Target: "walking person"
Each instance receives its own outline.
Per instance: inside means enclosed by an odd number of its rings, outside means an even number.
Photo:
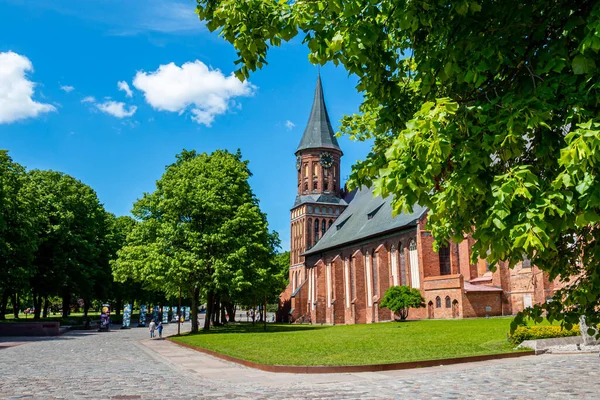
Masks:
[[[159,338],[162,338],[163,327],[162,322],[159,322],[157,327],[157,331],[158,331]]]
[[[152,319],[149,325],[150,337],[150,338],[154,338],[155,336],[156,324],[154,320],[155,319]]]

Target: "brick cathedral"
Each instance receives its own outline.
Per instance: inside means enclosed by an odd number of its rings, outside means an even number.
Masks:
[[[557,283],[549,280],[547,275],[525,259],[512,269],[502,264],[493,273],[483,258],[476,264],[470,264],[471,247],[474,242],[470,236],[460,243],[453,243],[437,252],[433,250],[433,237],[425,228],[427,209],[416,205],[413,213],[392,216],[391,198],[374,197],[372,191],[366,188],[349,192],[343,189],[340,172],[343,153],[334,134],[325,104],[320,75],[317,80],[313,103],[308,122],[296,151],[297,193],[291,212],[291,237],[289,285],[280,296],[280,309],[278,315],[280,321],[338,324],[370,323],[393,320],[391,311],[379,307],[379,301],[391,285],[404,285],[419,289],[425,298],[426,308],[411,310],[408,319],[439,318],[458,318],[511,315],[530,305],[544,302],[553,295]]]

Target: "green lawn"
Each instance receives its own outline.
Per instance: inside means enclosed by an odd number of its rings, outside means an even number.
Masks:
[[[427,320],[398,323],[394,322],[364,325],[330,326],[268,324],[267,332],[262,332],[262,325],[242,324],[213,329],[209,332],[182,336],[174,339],[181,342],[242,359],[269,365],[355,365],[404,362],[514,352],[513,346],[506,340],[511,318],[492,318],[488,319],[443,320]]]

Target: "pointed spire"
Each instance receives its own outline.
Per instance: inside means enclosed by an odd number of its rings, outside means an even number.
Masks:
[[[313,103],[308,122],[299,145],[296,152],[307,149],[318,148],[327,148],[341,151],[331,125],[324,99],[320,73],[318,73],[317,81]]]

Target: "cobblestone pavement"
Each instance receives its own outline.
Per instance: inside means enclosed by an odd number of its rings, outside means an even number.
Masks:
[[[0,351],[0,399],[19,399],[175,399],[218,398],[237,399],[241,398],[284,399],[350,398],[373,399],[377,398],[444,399],[600,399],[600,359],[597,354],[535,356],[415,370],[372,373],[303,375],[267,373],[225,362],[165,341],[149,340],[147,328],[135,328],[130,330],[117,330],[106,333],[88,332],[71,332],[57,338],[28,343]],[[167,326],[167,333],[174,333],[175,327]]]

